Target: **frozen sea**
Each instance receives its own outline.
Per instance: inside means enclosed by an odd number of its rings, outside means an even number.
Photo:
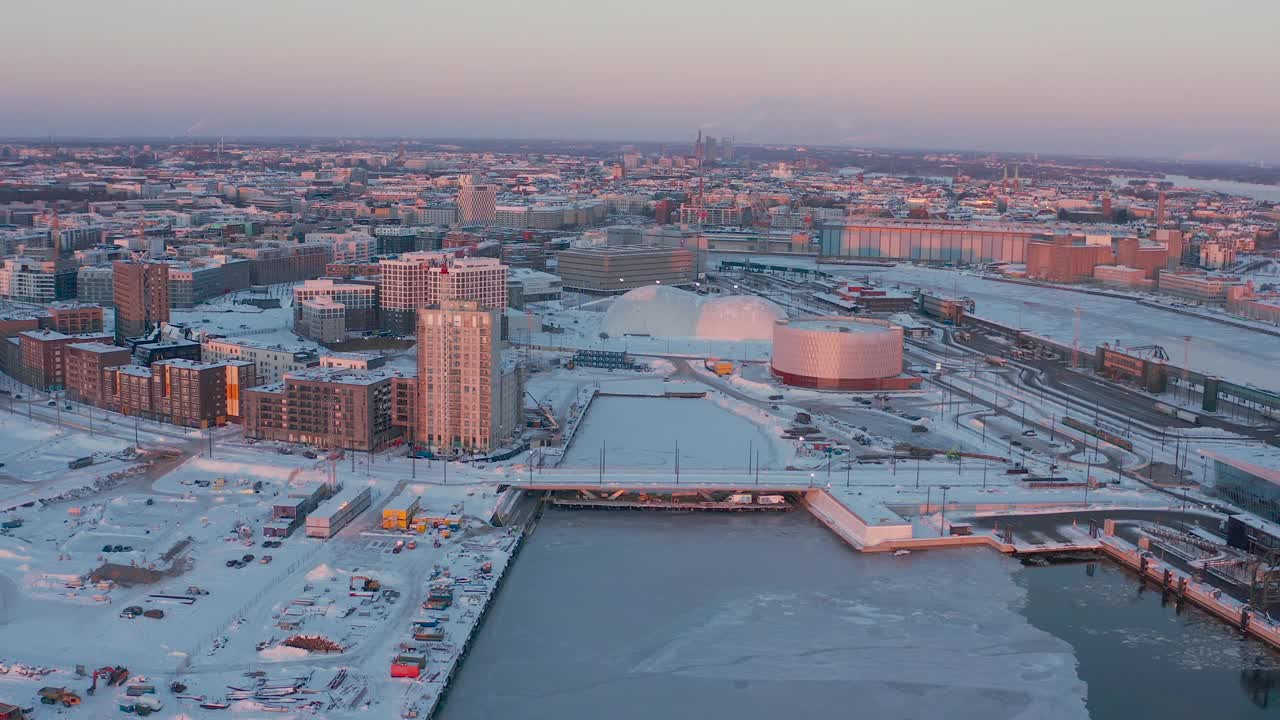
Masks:
[[[1177,610],[1154,590],[1143,590],[1136,576],[1107,563],[1024,568],[1017,561],[984,549],[920,552],[901,557],[853,552],[804,512],[752,516],[548,510],[514,565],[438,716],[444,720],[529,719],[590,720],[839,718],[1001,720],[1088,718],[1095,720],[1202,717],[1241,719],[1280,718],[1280,656],[1192,607]]]
[[[584,720],[605,717],[622,720],[829,718],[913,718],[1054,719],[1086,718],[1085,693],[1069,643],[1031,625],[1020,612],[1027,591],[1014,581],[1017,562],[986,551],[930,552],[902,557],[859,555],[802,511],[766,516],[561,511],[549,510],[516,561],[439,715],[443,720],[501,718]]]
[[[597,468],[601,447],[605,449],[606,468],[674,468],[678,443],[681,468],[688,469],[721,469],[746,466],[753,451],[759,451],[761,467],[772,468],[778,465],[775,439],[769,437],[752,421],[721,406],[709,399],[671,398],[600,397],[594,400],[565,457],[563,466],[575,468]]]

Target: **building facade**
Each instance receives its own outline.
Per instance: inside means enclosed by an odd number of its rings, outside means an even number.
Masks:
[[[508,441],[514,431],[520,406],[520,379],[515,367],[504,368],[502,359],[501,310],[483,308],[476,300],[442,302],[439,306],[420,310],[417,324],[418,372],[414,394],[412,439],[420,445],[452,452],[487,452]]]
[[[473,184],[465,181],[459,188],[457,198],[458,217],[461,224],[466,225],[478,224],[483,225],[493,224],[496,214],[496,202],[497,186],[488,184]]]
[[[564,288],[596,293],[622,293],[638,287],[657,284],[676,286],[691,284],[695,279],[694,254],[685,248],[645,245],[583,248],[563,250],[558,254],[559,270]]]
[[[315,368],[310,370],[287,373],[282,382],[253,388],[245,394],[244,432],[246,437],[307,444],[323,447],[367,451],[380,449],[402,434],[401,428],[392,425],[392,382],[399,375],[391,371],[365,371],[342,368]]]
[[[254,342],[250,340],[218,338],[207,338],[200,344],[200,357],[202,361],[208,363],[232,360],[250,361],[255,365],[257,382],[264,384],[280,382],[285,373],[302,370],[318,365],[319,361],[318,355],[314,351],[291,347]]]
[[[169,321],[170,301],[168,278],[169,266],[165,263],[146,261],[116,261],[113,265],[113,292],[115,312],[115,334],[118,342],[145,335],[154,329],[161,323]]]

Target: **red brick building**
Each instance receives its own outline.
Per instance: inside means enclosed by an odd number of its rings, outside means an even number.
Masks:
[[[109,410],[188,427],[204,427],[218,425],[239,417],[244,389],[256,384],[253,363],[244,361],[229,361],[205,363],[182,359],[156,361],[150,368],[133,365],[104,368],[102,379],[103,405]]]
[[[168,271],[168,265],[164,263],[136,261],[116,261],[113,265],[113,293],[115,312],[115,335],[118,342],[123,343],[126,339],[144,336],[160,324],[169,320],[170,301]]]
[[[24,383],[40,390],[64,389],[66,381],[66,370],[65,351],[67,346],[75,343],[94,342],[111,343],[111,335],[95,334],[69,335],[49,330],[25,331],[19,335],[21,362],[19,377]]]
[[[401,434],[401,428],[392,425],[392,404],[393,384],[399,374],[388,370],[364,371],[341,368],[316,368],[287,373],[281,383],[252,388],[245,393],[244,433],[246,437],[367,451],[384,447]]]
[[[48,328],[67,334],[102,333],[104,325],[104,315],[103,308],[99,305],[91,303],[83,303],[70,301],[52,303],[48,306],[49,314]]]
[[[132,358],[128,349],[104,343],[94,342],[68,344],[65,349],[66,380],[65,385],[68,397],[75,401],[100,406],[104,404],[103,381],[103,372],[108,368],[129,365]]]

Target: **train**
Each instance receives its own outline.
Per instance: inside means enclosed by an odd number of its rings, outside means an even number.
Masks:
[[[1155,403],[1155,409],[1159,412],[1171,416],[1188,423],[1195,425],[1199,425],[1200,420],[1199,415],[1182,409],[1173,407],[1163,403]]]
[[[1132,442],[1114,434],[1087,424],[1070,417],[1062,418],[1062,423],[1067,426],[1098,438],[1103,441],[1125,450],[1132,451],[1133,447]]]

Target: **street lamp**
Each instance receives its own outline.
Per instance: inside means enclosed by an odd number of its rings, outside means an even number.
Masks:
[[[947,485],[942,485],[941,488],[943,492],[940,525],[940,536],[945,536],[945,522],[946,500],[947,491],[951,488]]]

